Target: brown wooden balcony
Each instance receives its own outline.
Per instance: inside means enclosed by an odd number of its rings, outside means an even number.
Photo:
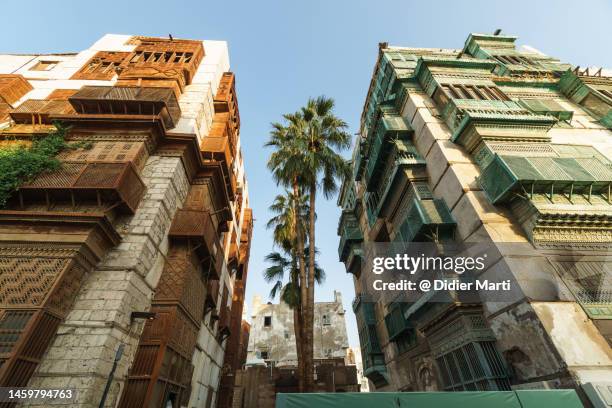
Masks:
[[[219,279],[221,273],[224,257],[223,250],[218,241],[218,234],[209,212],[204,210],[191,210],[179,209],[176,213],[170,228],[169,237],[176,240],[194,240],[199,244],[197,252],[202,259],[211,259],[210,268],[204,266],[204,273],[210,279]]]
[[[232,165],[234,158],[234,151],[229,137],[225,136],[218,137],[212,136],[208,136],[202,140],[200,148],[204,159],[207,160],[219,162],[222,168],[223,178],[228,194],[229,200],[233,201],[235,199],[237,191],[237,183],[236,176],[232,169]]]
[[[73,205],[84,200],[96,201],[101,206],[108,202],[111,206],[118,205],[119,209],[129,213],[134,213],[145,191],[146,187],[133,164],[129,163],[89,162],[63,162],[60,169],[42,174],[33,180],[19,187],[18,196],[21,207],[27,203],[40,202],[45,202],[49,205],[55,201],[72,201]]]
[[[75,111],[71,105],[65,100],[46,100],[30,99],[25,101],[20,105],[9,112],[12,119],[19,124],[51,124],[54,116],[57,115],[67,115],[75,113]]]
[[[161,118],[166,128],[173,128],[179,120],[181,113],[175,93],[171,88],[127,86],[85,86],[67,100],[79,114],[110,115],[134,115],[141,116],[148,115]]]
[[[235,77],[233,73],[229,72],[225,72],[222,77],[218,88],[214,98],[214,108],[216,113],[228,112],[231,121],[236,128],[240,128],[240,118],[236,93],[235,88]]]
[[[232,192],[228,188],[228,182],[224,166],[221,162],[213,161],[205,161],[203,166],[198,173],[196,177],[196,183],[200,184],[205,183],[210,183],[214,192],[213,196],[214,200],[214,207],[216,210],[225,209],[227,210],[217,213],[219,222],[219,230],[227,233],[227,229],[221,226],[223,223],[232,219],[230,208],[230,203],[234,198]]]
[[[202,154],[206,160],[211,160],[223,162],[227,171],[229,172],[234,160],[234,156],[231,147],[230,139],[224,136],[222,137],[205,137],[201,143],[201,148]]]
[[[217,304],[220,290],[220,283],[218,279],[209,279],[207,283],[206,302],[206,306],[214,308]]]
[[[226,112],[222,112],[220,113],[215,113],[212,125],[208,135],[211,137],[228,137],[230,145],[230,149],[234,156],[236,148],[238,134],[236,125],[231,121],[230,113]]]
[[[122,70],[119,74],[119,80],[138,78],[147,79],[174,79],[178,81],[181,88],[190,83],[204,55],[204,49],[201,41],[175,39],[171,40],[163,38],[140,37],[136,47],[129,57],[121,66]]]

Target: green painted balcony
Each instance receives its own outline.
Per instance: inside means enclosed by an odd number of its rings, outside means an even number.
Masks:
[[[573,117],[573,111],[569,111],[565,109],[559,104],[556,101],[547,99],[519,99],[519,104],[527,109],[532,112],[536,114],[551,116],[561,121],[570,121]]]
[[[498,118],[510,115],[514,116],[519,115],[530,115],[529,111],[524,107],[513,101],[493,100],[459,99],[449,99],[445,106],[441,108],[441,116],[451,130],[457,129],[461,123],[466,113],[479,114]]]
[[[452,238],[456,227],[456,223],[445,202],[441,199],[423,199],[413,198],[407,209],[405,218],[399,230],[402,242],[412,242],[435,241],[443,240]]]
[[[406,169],[413,169],[420,167],[424,170],[427,162],[421,157],[416,148],[411,142],[403,139],[397,139],[387,159],[385,166],[379,179],[378,186],[376,193],[378,200],[377,206],[375,208],[375,214],[378,218],[385,215],[383,213],[391,200],[391,192],[395,192],[402,191],[402,183],[408,183],[411,177],[411,172]]]
[[[338,252],[340,261],[345,263],[352,244],[363,242],[363,235],[360,229],[358,220],[357,219],[353,212],[352,212],[346,210],[342,212],[338,228],[338,234],[340,237]]]
[[[503,203],[518,195],[529,195],[547,193],[552,198],[554,194],[561,193],[566,194],[571,202],[573,194],[582,194],[590,197],[595,194],[603,195],[610,202],[610,192],[612,184],[612,167],[610,161],[604,162],[599,158],[537,157],[524,157],[516,156],[496,155],[483,171],[479,179],[480,184],[490,200],[494,204]]]
[[[362,243],[354,243],[350,245],[348,254],[345,261],[344,261],[347,272],[352,274],[359,278],[361,274],[361,269],[364,257],[364,255],[362,247]]]
[[[358,295],[353,302],[353,308],[356,314],[357,320],[359,337],[363,363],[364,375],[373,382],[377,386],[382,386],[388,383],[388,379],[384,355],[380,345],[376,328],[375,303],[370,302],[368,298],[362,295]]]
[[[365,170],[365,175],[366,187],[368,191],[373,191],[377,189],[376,184],[382,175],[389,154],[393,151],[395,145],[394,140],[407,140],[413,134],[413,130],[404,118],[394,115],[383,115],[379,120],[374,134],[371,147],[369,150],[368,159]]]
[[[468,152],[472,152],[483,140],[530,142],[550,142],[550,136],[546,133],[558,120],[557,115],[535,113],[519,103],[514,101],[491,100],[450,99],[441,111],[442,118],[453,132],[452,141],[465,147]],[[566,114],[558,113],[561,117],[566,117]]]
[[[357,143],[353,157],[352,168],[353,166],[353,179],[356,181],[360,181],[362,178],[364,172],[366,161],[363,156],[364,150],[364,141],[360,139]]]
[[[593,74],[591,76],[587,70],[581,72],[577,69],[573,71],[568,71],[564,73],[559,82],[559,87],[562,93],[570,99],[584,108],[591,114],[598,119],[601,124],[609,129],[612,129],[612,77],[604,77]]]
[[[370,354],[362,351],[362,355],[363,367],[364,376],[373,382],[376,387],[381,387],[389,383],[389,378],[387,373],[386,364],[383,353]]]
[[[393,303],[390,307],[389,313],[385,317],[385,323],[389,337],[389,341],[393,341],[401,336],[406,334],[413,329],[409,323],[404,316],[405,304],[397,303]]]

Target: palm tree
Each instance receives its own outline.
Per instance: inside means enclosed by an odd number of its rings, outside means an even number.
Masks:
[[[297,266],[292,257],[274,250],[266,256],[265,260],[271,264],[264,272],[264,279],[269,283],[273,283],[269,296],[272,300],[279,295],[281,301],[285,303],[292,309],[299,309],[301,305],[298,276],[299,272]],[[319,284],[323,283],[325,279],[325,272],[315,261],[315,282]],[[289,280],[285,283],[285,276],[289,276]],[[297,329],[296,331],[296,339],[298,336]],[[318,253],[318,250],[314,252]]]
[[[338,190],[338,180],[349,172],[348,162],[337,151],[350,148],[351,136],[345,130],[348,124],[333,114],[334,103],[333,99],[322,96],[315,99],[309,99],[307,105],[295,113],[284,115],[285,124],[273,123],[270,139],[265,145],[275,148],[268,161],[268,166],[278,184],[292,188],[295,197],[303,197],[303,190],[308,190],[309,201],[308,210],[308,233],[307,237],[300,222],[293,222],[296,240],[297,261],[299,269],[300,295],[303,322],[302,331],[305,389],[310,392],[314,387],[313,336],[314,322],[314,288],[316,277],[315,248],[316,196],[318,188],[322,189],[324,195],[327,199]],[[310,252],[306,258],[304,251],[306,241]]]
[[[310,250],[308,268],[308,285],[304,327],[305,335],[304,344],[306,360],[305,364],[307,370],[314,366],[313,355],[313,340],[314,318],[315,245],[316,201],[317,191],[320,186],[326,200],[330,198],[338,191],[338,182],[349,174],[350,168],[347,160],[342,157],[338,152],[350,148],[351,136],[346,130],[348,125],[333,113],[335,101],[322,95],[315,99],[309,99],[307,105],[301,109],[301,116],[306,125],[304,127],[305,132],[304,136],[307,146],[305,157],[306,176],[303,178],[308,182],[309,208],[309,226],[308,241]],[[313,371],[309,371],[306,380],[306,388],[311,391],[314,387]]]
[[[277,183],[292,189],[292,194],[295,199],[291,200],[294,215],[298,212],[298,203],[302,201],[303,193],[301,178],[304,170],[304,149],[297,145],[299,141],[303,141],[302,132],[303,122],[297,114],[287,114],[282,116],[287,124],[273,123],[269,141],[264,145],[275,149],[271,154],[267,164]],[[293,239],[291,243],[295,254],[294,258],[298,269],[298,281],[305,284],[299,285],[300,297],[300,309],[294,309],[294,321],[298,323],[300,334],[295,336],[301,346],[305,337],[303,323],[305,304],[307,300],[306,273],[306,265],[304,253],[305,243],[305,224],[298,222],[296,217],[286,217],[291,219],[291,223],[284,225],[291,230]],[[298,377],[300,381],[300,391],[304,391],[305,371],[304,359],[300,358],[298,362]],[[299,355],[303,356],[301,349]],[[270,209],[274,210],[274,204]]]
[[[279,292],[281,296],[281,300],[288,304],[293,310],[294,318],[294,327],[298,365],[299,391],[304,390],[303,362],[302,355],[303,323],[302,302],[300,282],[300,270],[305,271],[305,261],[298,258],[297,245],[296,224],[300,225],[299,231],[305,231],[308,211],[306,197],[295,194],[287,190],[284,195],[277,195],[269,208],[274,215],[267,223],[267,228],[273,229],[274,244],[280,248],[286,256],[278,252],[273,252],[266,257],[267,261],[272,262],[272,266],[264,272],[264,278],[269,282],[276,281],[269,296],[274,299]],[[283,280],[286,271],[289,276],[289,282],[284,285]]]

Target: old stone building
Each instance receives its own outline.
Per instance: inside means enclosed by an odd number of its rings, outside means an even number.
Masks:
[[[249,339],[245,369],[235,371],[236,379],[233,394],[233,407],[252,408],[274,408],[277,393],[298,392],[297,360],[293,319],[293,311],[285,304],[262,303],[261,296],[255,295],[252,306]],[[315,382],[315,392],[358,392],[360,387],[357,376],[357,366],[347,358],[349,351],[344,309],[340,292],[335,291],[333,302],[315,302],[314,335]]]
[[[116,35],[106,35],[85,50],[75,54],[27,55],[0,55],[0,137],[4,148],[20,144],[25,145],[67,126],[65,140],[74,146],[59,153],[60,169],[43,173],[21,185],[0,212],[0,386],[26,386],[38,388],[71,388],[77,396],[63,405],[74,407],[98,407],[104,397],[108,407],[215,407],[226,346],[241,335],[241,311],[253,222],[239,136],[240,124],[234,74],[230,72],[226,42]],[[115,358],[119,361],[108,391],[104,392]],[[48,400],[25,405],[47,406]]]
[[[283,302],[276,304],[262,302],[261,296],[256,295],[253,300],[251,312],[251,325],[247,361],[258,359],[262,359],[276,366],[297,366],[297,359],[293,318],[293,310]],[[314,360],[337,359],[345,359],[348,348],[348,338],[345,319],[345,313],[342,303],[342,294],[335,290],[333,302],[315,302],[314,325]]]
[[[361,128],[352,159],[353,175],[344,182],[338,204],[343,208],[338,231],[340,236],[339,257],[354,278],[356,293],[353,307],[357,317],[364,369],[376,390],[502,390],[526,388],[576,388],[584,401],[609,401],[612,376],[612,282],[609,253],[612,242],[612,131],[612,79],[605,70],[575,68],[528,47],[517,47],[513,36],[470,34],[463,49],[429,49],[397,47],[381,44],[361,118]],[[368,293],[368,277],[372,273],[365,261],[374,244],[391,243],[402,246],[417,241],[492,244],[506,248],[485,273],[511,277],[519,296],[509,301],[462,302],[451,290],[447,304],[428,302],[426,293],[414,302],[398,302],[390,296],[373,299]]]

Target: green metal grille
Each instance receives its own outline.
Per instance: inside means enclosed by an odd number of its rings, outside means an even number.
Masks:
[[[445,354],[436,359],[445,391],[479,391],[510,390],[510,385],[504,364],[493,342],[472,342]]]

